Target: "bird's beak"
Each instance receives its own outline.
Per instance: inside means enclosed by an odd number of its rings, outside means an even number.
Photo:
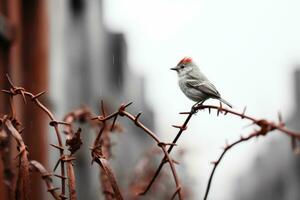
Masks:
[[[179,69],[176,67],[174,67],[169,69],[177,71]]]

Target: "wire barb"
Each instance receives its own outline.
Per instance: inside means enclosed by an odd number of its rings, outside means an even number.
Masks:
[[[43,91],[37,94],[32,97],[31,96],[31,100],[34,100],[38,98],[44,94],[45,94],[45,91]]]

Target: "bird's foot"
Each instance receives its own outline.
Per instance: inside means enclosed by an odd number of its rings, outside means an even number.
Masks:
[[[205,101],[201,101],[196,103],[192,106],[191,111],[193,114],[197,113],[199,109],[198,109],[200,104],[201,106],[204,102]]]
[[[198,111],[197,106],[192,106],[191,111],[192,114],[196,114]]]

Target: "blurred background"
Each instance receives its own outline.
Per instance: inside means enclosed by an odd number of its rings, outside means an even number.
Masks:
[[[149,1],[131,0],[39,0],[0,0],[0,88],[4,89],[9,87],[4,74],[9,73],[16,84],[36,93],[46,90],[47,94],[41,100],[47,104],[60,120],[65,114],[82,105],[88,105],[98,114],[100,98],[104,100],[112,112],[123,102],[133,101],[132,112],[144,111],[141,120],[150,128],[156,131],[164,141],[172,141],[177,130],[171,127],[172,124],[181,124],[185,118],[179,112],[188,111],[193,103],[182,94],[177,84],[177,75],[168,69],[177,65],[179,60],[186,56],[191,56],[218,89],[224,98],[234,105],[234,109],[241,112],[246,105],[248,115],[277,121],[277,113],[281,112],[288,127],[294,130],[300,130],[300,29],[298,25],[300,2],[293,0],[258,0],[246,1],[230,0],[226,1],[214,0],[155,0]],[[219,200],[251,199],[294,200],[300,199],[300,159],[292,151],[289,138],[274,132],[266,137],[244,143],[233,149],[227,154],[217,170],[211,188],[210,199]],[[180,139],[178,151],[184,151],[184,156],[180,157],[179,176],[188,190],[188,199],[202,199],[211,168],[210,162],[218,158],[226,141],[231,142],[237,140],[241,135],[245,136],[253,130],[249,122],[230,116],[216,116],[216,113],[200,112],[190,121],[188,129]],[[130,177],[134,176],[134,168],[154,145],[142,132],[128,122],[121,121],[124,126],[124,132],[114,138],[113,157],[111,161],[124,190],[130,185]],[[35,159],[41,162],[51,171],[58,156],[48,144],[55,141],[53,130],[48,129],[48,118],[31,104],[24,106],[19,99],[17,103],[19,117],[25,126],[24,135],[30,154],[30,159]],[[88,130],[83,136],[85,144],[77,155],[75,172],[78,179],[77,186],[80,199],[102,199],[98,178],[98,166],[90,166],[89,147],[94,137]],[[48,199],[44,185],[39,182],[39,175],[32,178],[33,190],[32,199]],[[0,95],[0,113],[9,113],[8,99]],[[2,185],[0,187],[0,198],[5,199]],[[210,100],[205,103],[218,105],[218,101]],[[165,199],[157,196],[152,199]]]

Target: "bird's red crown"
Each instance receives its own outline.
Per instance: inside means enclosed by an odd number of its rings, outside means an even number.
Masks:
[[[192,58],[188,57],[185,57],[181,60],[180,61],[178,64],[178,65],[181,64],[191,63],[192,62]]]

